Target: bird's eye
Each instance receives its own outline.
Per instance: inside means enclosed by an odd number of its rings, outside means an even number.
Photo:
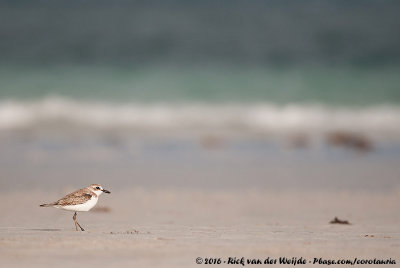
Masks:
[[[96,187],[96,189],[100,190],[100,187]]]

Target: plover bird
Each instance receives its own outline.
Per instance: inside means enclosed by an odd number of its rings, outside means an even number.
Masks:
[[[66,210],[73,211],[75,212],[73,218],[74,224],[75,222],[76,231],[78,231],[78,225],[82,232],[84,230],[76,220],[77,212],[84,211],[88,211],[93,208],[96,204],[98,200],[99,195],[104,192],[110,194],[110,191],[103,189],[102,185],[96,184],[92,184],[85,188],[80,189],[67,195],[55,202],[47,204],[40,205],[40,207],[51,207],[60,208]]]

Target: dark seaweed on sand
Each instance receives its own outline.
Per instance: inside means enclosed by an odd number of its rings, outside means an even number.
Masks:
[[[335,217],[334,219],[330,221],[330,224],[345,224],[350,225],[349,221],[345,220],[340,220],[339,218]]]

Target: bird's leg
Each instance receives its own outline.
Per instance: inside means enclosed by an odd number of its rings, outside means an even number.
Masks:
[[[77,213],[75,211],[73,218],[76,230],[77,232],[78,230],[76,218]]]
[[[78,227],[82,230],[80,231],[85,231],[80,225],[77,221],[76,219],[77,213],[78,212],[75,212],[73,218],[73,219],[75,223],[76,231],[78,231],[77,225],[78,226],[80,226]]]
[[[78,225],[81,230],[81,231],[85,231],[80,225],[76,219],[76,224]]]
[[[76,222],[79,227],[80,227],[81,231],[85,231],[80,225],[78,222]]]

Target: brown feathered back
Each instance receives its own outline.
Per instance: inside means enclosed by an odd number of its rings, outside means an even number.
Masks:
[[[92,196],[97,197],[97,195],[91,191],[86,188],[83,188],[69,194],[55,202],[54,206],[55,205],[66,206],[71,205],[82,204],[86,202],[92,198]]]

